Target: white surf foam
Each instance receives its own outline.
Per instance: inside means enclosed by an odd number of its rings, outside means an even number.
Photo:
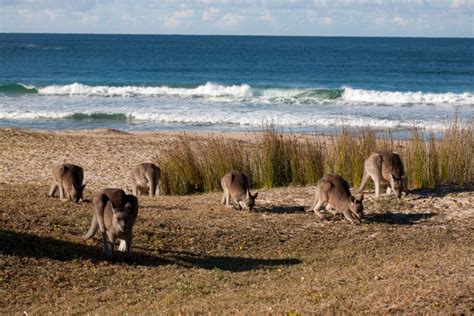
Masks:
[[[152,97],[157,96],[202,97],[219,101],[241,101],[250,103],[301,104],[319,103],[329,100],[337,100],[341,102],[345,102],[349,105],[356,103],[365,103],[391,105],[416,104],[424,104],[428,105],[437,104],[474,105],[474,94],[469,92],[461,93],[451,93],[399,92],[356,89],[347,86],[342,90],[338,89],[264,88],[252,88],[249,84],[233,85],[223,85],[209,82],[193,88],[186,88],[163,86],[91,86],[79,83],[75,83],[67,85],[53,85],[38,89],[38,94],[45,95],[84,96],[117,97],[132,97],[139,96]]]
[[[164,86],[155,87],[133,86],[123,86],[119,87],[111,86],[91,86],[78,83],[74,83],[69,85],[53,85],[38,89],[38,93],[44,95],[70,95],[101,96],[107,97],[120,96],[126,97],[135,96],[156,96],[165,95],[188,96],[207,96],[211,97],[226,96],[232,96],[236,98],[247,98],[253,96],[252,90],[250,86],[246,84],[226,86],[212,83],[207,83],[194,88],[179,88]]]
[[[271,123],[283,127],[308,127],[312,126],[317,127],[336,127],[340,126],[357,127],[363,127],[367,126],[384,129],[389,128],[395,129],[400,128],[409,128],[416,126],[430,130],[444,130],[449,126],[441,122],[418,120],[403,121],[398,119],[392,119],[373,118],[354,115],[329,115],[319,116],[299,114],[283,113],[272,111],[253,112],[236,114],[223,112],[224,111],[208,113],[201,111],[187,110],[189,111],[169,111],[165,112],[135,111],[122,112],[100,111],[89,111],[75,112],[71,111],[59,112],[46,111],[32,112],[23,112],[19,111],[11,112],[0,112],[0,120],[7,120],[64,119],[71,118],[78,113],[90,116],[96,114],[106,114],[110,115],[121,114],[139,123],[141,121],[161,123],[167,123],[187,125],[229,125],[258,128],[265,124]]]
[[[474,94],[470,93],[462,93],[458,94],[454,93],[434,93],[412,92],[395,92],[370,90],[356,89],[345,87],[342,96],[342,100],[353,102],[361,102],[385,104],[474,104]]]

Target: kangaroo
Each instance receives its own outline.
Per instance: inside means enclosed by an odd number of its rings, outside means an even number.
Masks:
[[[378,151],[370,154],[364,163],[364,171],[360,187],[356,192],[362,192],[367,184],[369,178],[372,178],[375,184],[375,194],[378,198],[380,191],[380,184],[388,183],[387,194],[390,194],[391,190],[399,199],[403,190],[407,195],[408,191],[407,184],[407,179],[404,171],[404,167],[400,156],[396,153],[389,151]]]
[[[353,224],[360,224],[363,216],[363,193],[358,199],[351,195],[349,184],[340,175],[325,175],[318,181],[315,196],[314,206],[312,209],[317,216],[322,220],[326,218],[319,210],[323,203],[326,203],[326,210],[334,214],[337,213],[342,213],[349,222]]]
[[[137,166],[130,172],[130,176],[132,181],[132,190],[134,195],[138,197],[139,193],[143,194],[149,194],[150,197],[154,197],[156,193],[158,196],[159,194],[158,182],[160,178],[161,172],[159,167],[152,163],[142,163]]]
[[[128,255],[131,249],[132,237],[132,229],[138,214],[138,201],[136,197],[132,195],[128,195],[122,189],[107,188],[93,197],[93,218],[89,230],[82,238],[88,239],[94,236],[98,228],[102,234],[103,250],[107,257],[114,260],[114,248],[116,240],[120,239],[119,251],[125,251]]]
[[[239,171],[232,171],[223,176],[221,180],[221,184],[223,189],[223,197],[221,203],[227,207],[231,207],[231,198],[235,205],[240,211],[242,208],[252,210],[255,205],[255,200],[258,196],[258,192],[253,195],[250,193],[249,188],[250,184],[248,176],[243,173]]]
[[[72,164],[65,163],[57,165],[53,168],[52,181],[51,187],[48,195],[52,197],[56,192],[59,188],[59,195],[61,200],[64,201],[70,200],[77,203],[83,198],[83,191],[86,185],[83,181],[84,176],[82,167]]]

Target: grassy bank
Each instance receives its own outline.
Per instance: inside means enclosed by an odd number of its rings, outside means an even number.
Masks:
[[[315,184],[324,173],[339,173],[355,188],[360,184],[363,171],[363,162],[368,155],[375,150],[388,149],[399,153],[404,163],[410,189],[434,188],[440,184],[447,183],[465,184],[474,182],[473,169],[473,122],[461,126],[456,119],[436,140],[433,133],[423,138],[420,130],[416,128],[411,129],[411,138],[407,140],[396,140],[388,133],[378,139],[374,130],[369,128],[359,129],[343,128],[339,134],[322,138],[307,136],[303,137],[290,133],[283,133],[272,127],[265,127],[261,133],[255,133],[253,141],[248,142],[222,138],[194,138],[184,135],[176,142],[157,157],[157,162],[163,170],[162,179],[162,190],[167,194],[182,195],[203,192],[210,192],[220,188],[220,179],[227,172],[234,169],[246,172],[250,177],[254,188],[268,188],[295,185]]]

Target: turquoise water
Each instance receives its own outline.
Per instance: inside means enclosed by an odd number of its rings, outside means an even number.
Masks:
[[[69,129],[106,127],[127,130],[199,129],[216,130],[254,129],[266,123],[274,123],[286,129],[308,131],[329,130],[343,126],[370,126],[380,129],[405,129],[415,125],[430,130],[441,130],[456,115],[465,120],[474,117],[474,39],[382,38],[302,37],[218,36],[67,35],[63,34],[0,34],[0,126],[9,126],[52,129]]]

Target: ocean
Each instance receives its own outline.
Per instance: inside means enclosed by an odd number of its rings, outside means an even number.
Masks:
[[[270,123],[286,130],[308,132],[330,132],[343,127],[372,127],[378,130],[402,131],[416,126],[428,131],[444,130],[456,116],[463,122],[474,118],[474,39],[434,38],[313,37],[218,36],[33,34],[4,34],[0,35],[0,127],[15,127],[41,129],[71,129],[112,128],[122,130],[254,130]]]

